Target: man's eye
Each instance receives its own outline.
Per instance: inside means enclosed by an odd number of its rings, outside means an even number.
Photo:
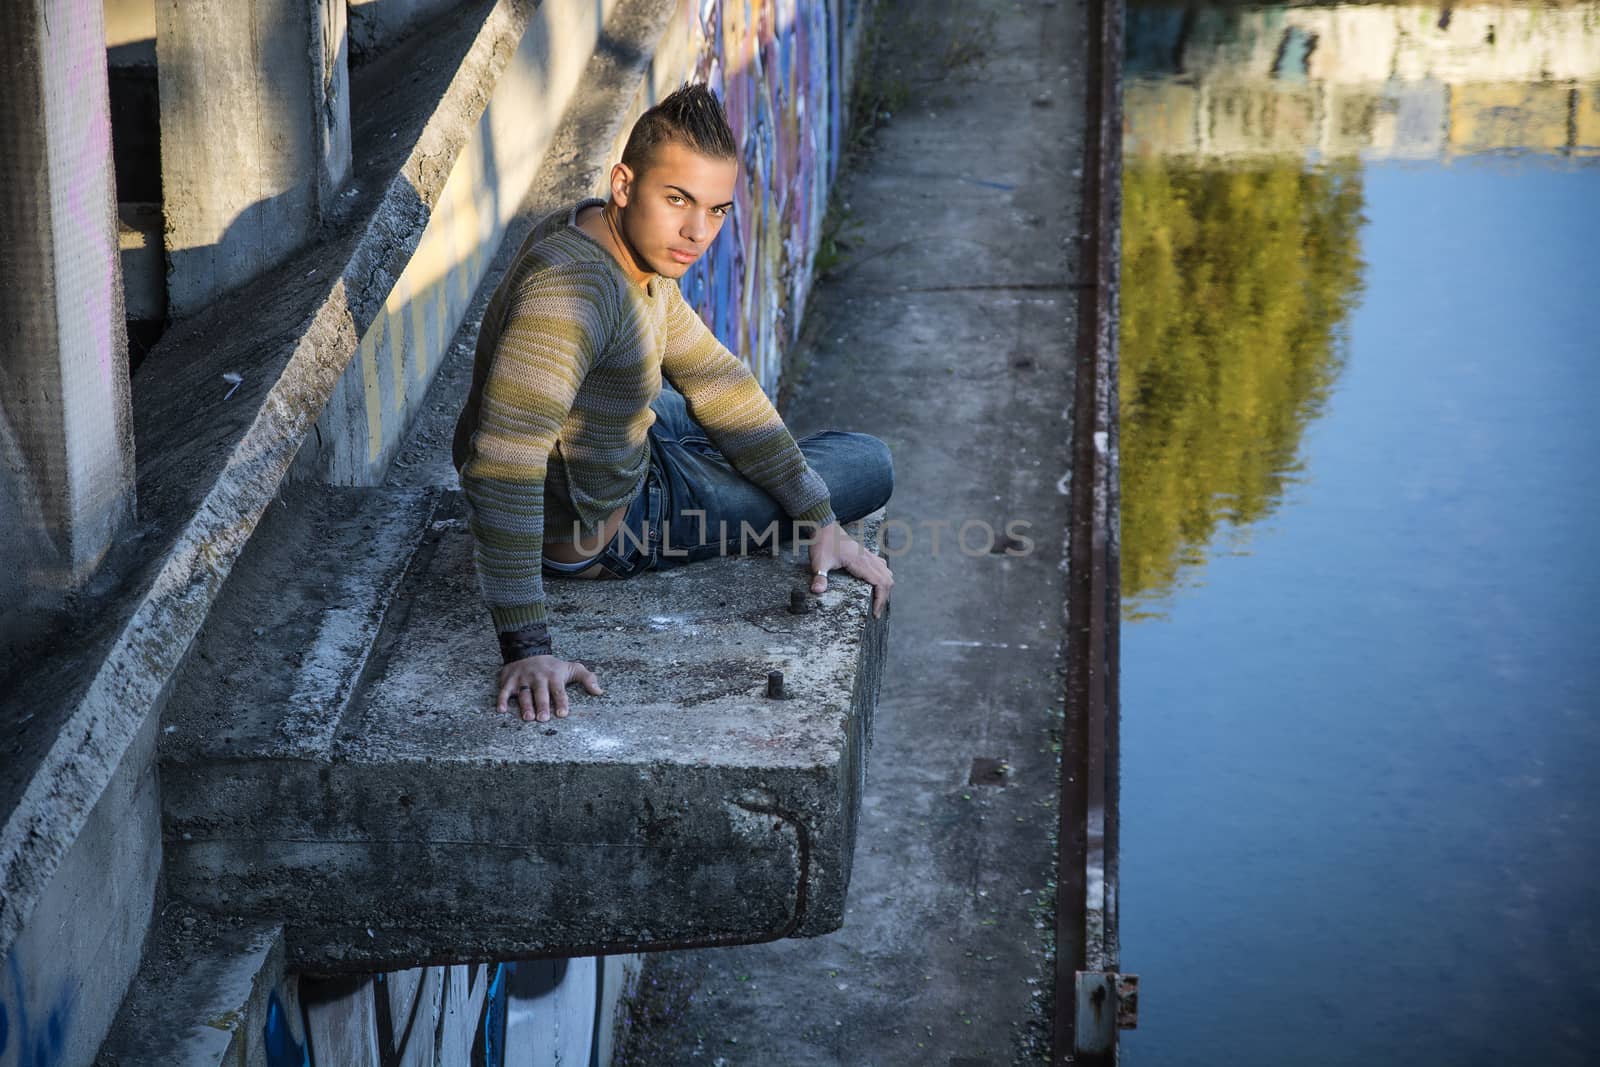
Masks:
[[[683,203],[683,197],[676,195],[669,195],[668,198],[669,202],[675,205]]]
[[[721,217],[725,217],[729,214],[729,209],[725,207],[716,207],[712,209],[714,215]]]

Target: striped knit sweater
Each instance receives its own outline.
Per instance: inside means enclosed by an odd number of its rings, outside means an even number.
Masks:
[[[479,334],[471,391],[456,428],[453,457],[466,496],[478,583],[505,649],[549,651],[541,567],[543,541],[595,543],[602,520],[640,491],[648,469],[651,408],[664,374],[685,397],[691,415],[744,476],[771,494],[791,517],[824,526],[834,521],[827,485],[808,463],[750,370],[724,347],[684,299],[675,281],[654,275],[645,289],[629,280],[609,252],[575,226],[578,210],[601,200],[587,200],[547,218],[532,232],[487,308]],[[539,635],[531,644],[507,643],[508,631]]]

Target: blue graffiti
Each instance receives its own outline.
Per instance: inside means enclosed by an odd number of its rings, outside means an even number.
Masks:
[[[72,987],[64,979],[41,1029],[36,1032],[31,1025],[24,997],[25,986],[21,962],[16,954],[8,961],[15,997],[17,1063],[21,1067],[51,1067],[61,1061],[73,1008]],[[10,1043],[11,1021],[4,1005],[0,1005],[0,1053],[4,1053]]]
[[[270,996],[263,1034],[268,1067],[310,1067],[308,1048],[296,1040],[287,1014],[283,1008],[278,993],[275,989]]]
[[[492,979],[487,992],[483,1019],[484,1031],[484,1067],[502,1067],[505,1061],[506,1046],[507,981],[515,966],[514,962],[495,966]]]

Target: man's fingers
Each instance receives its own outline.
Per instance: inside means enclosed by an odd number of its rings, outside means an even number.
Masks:
[[[575,663],[574,678],[582,683],[591,694],[598,695],[603,695],[604,691],[600,685],[597,676],[590,670],[580,663]]]
[[[811,588],[812,593],[821,593],[826,591],[828,587],[828,583],[827,579],[828,569],[824,568],[814,572]]]
[[[547,683],[543,678],[535,679],[533,694],[537,722],[547,722],[550,717],[550,696]]]
[[[553,709],[556,717],[566,718],[569,714],[569,708],[565,685],[553,681],[551,687],[553,694]]]
[[[530,719],[534,712],[531,688],[525,684],[520,684],[516,691],[516,697],[521,716],[525,719]]]

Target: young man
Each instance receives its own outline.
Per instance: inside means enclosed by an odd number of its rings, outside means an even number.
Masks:
[[[737,552],[778,530],[785,540],[810,535],[811,591],[825,592],[829,570],[842,568],[873,585],[873,614],[882,615],[894,580],[885,561],[850,538],[840,527],[883,506],[893,489],[892,465],[886,445],[868,434],[825,432],[797,444],[746,366],[722,346],[680,294],[677,282],[704,253],[732,210],[737,172],[736,145],[720,105],[704,86],[684,86],[641,116],[610,179],[610,199],[583,201],[546,219],[534,230],[487,308],[478,339],[472,389],[455,431],[454,460],[468,504],[479,582],[499,636],[503,658],[496,703],[503,713],[513,701],[526,721],[568,715],[567,684],[578,681],[596,696],[604,692],[592,670],[553,654],[541,575],[617,578]]]

